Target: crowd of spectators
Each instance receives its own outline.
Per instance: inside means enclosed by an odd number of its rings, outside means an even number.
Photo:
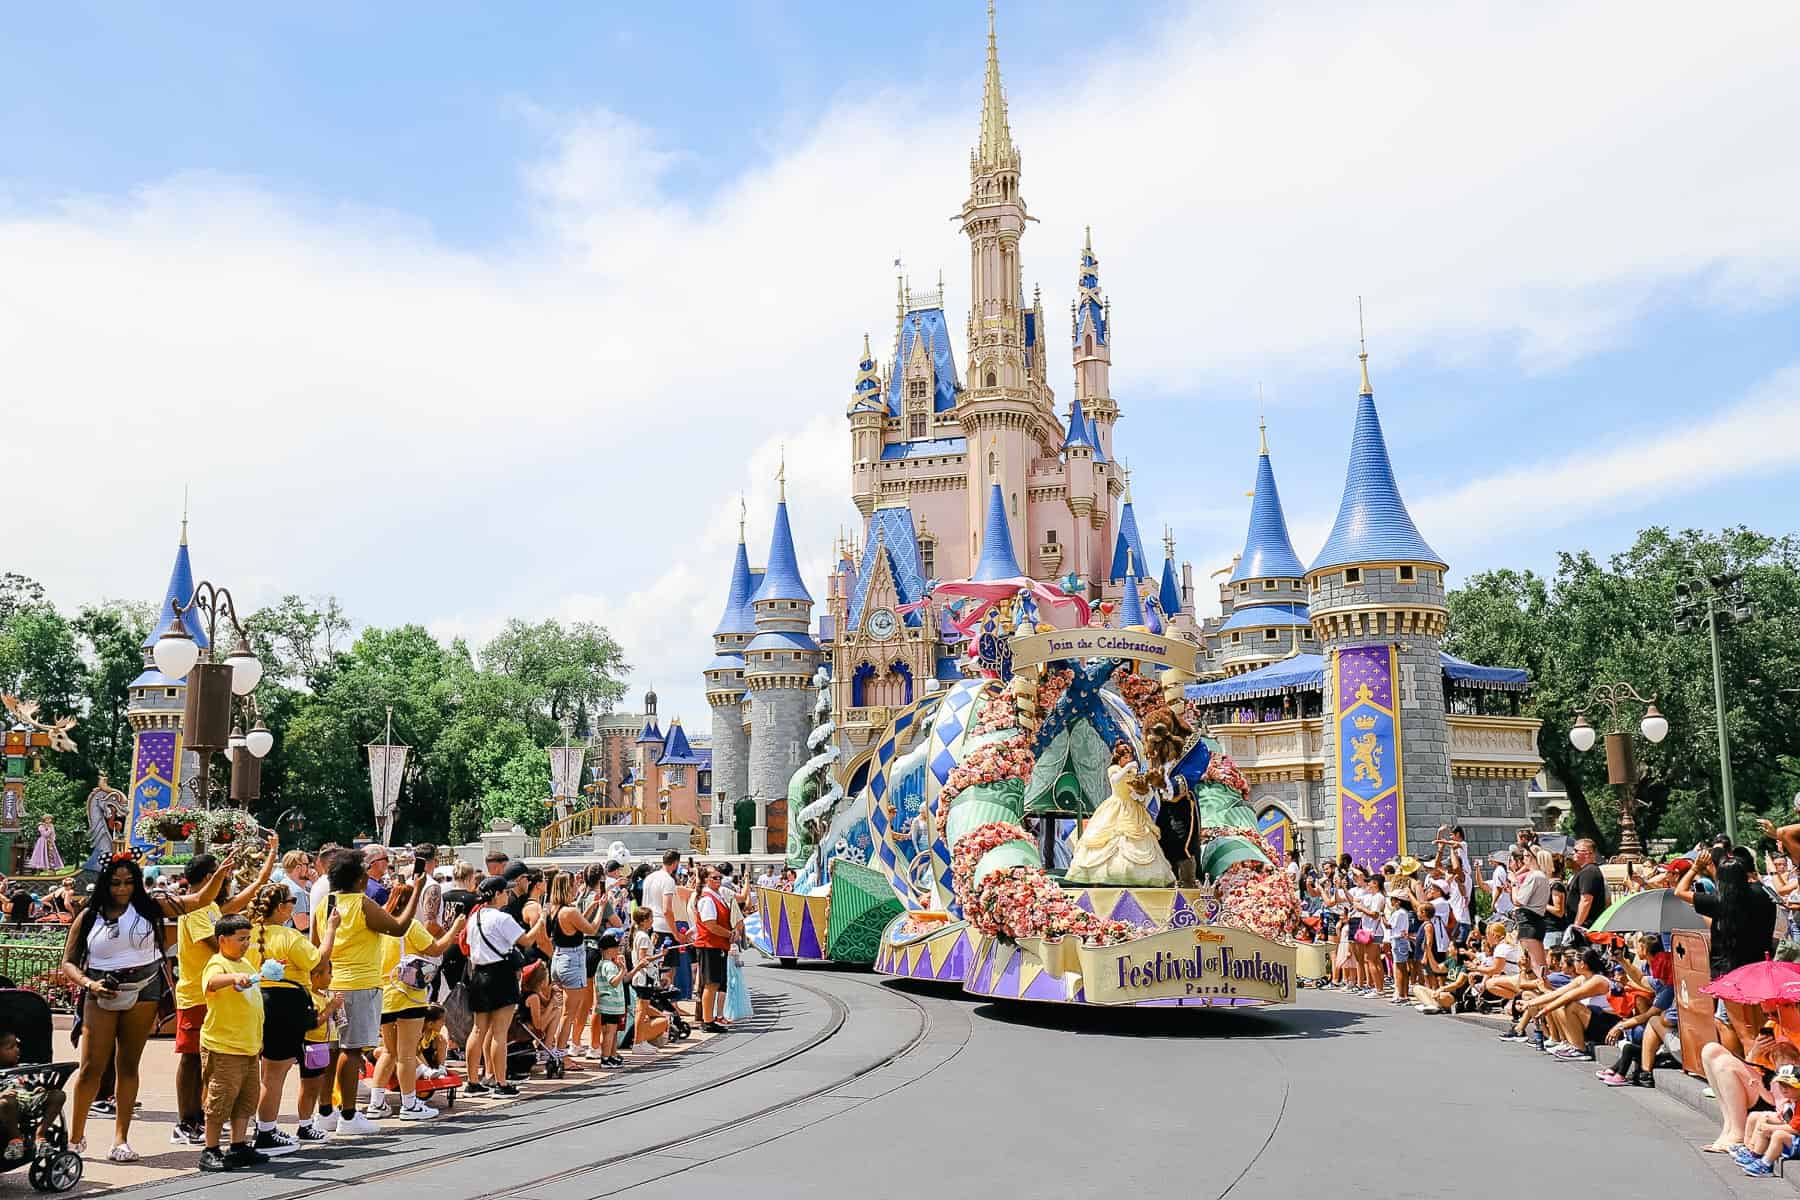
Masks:
[[[1698,1059],[1722,1111],[1722,1129],[1706,1150],[1731,1155],[1749,1176],[1771,1176],[1796,1152],[1800,1121],[1800,1020],[1793,1000],[1758,1004],[1715,1001],[1702,1029],[1681,1026],[1669,930],[1595,931],[1594,925],[1616,899],[1663,887],[1700,917],[1708,933],[1708,972],[1713,980],[1772,958],[1800,962],[1800,885],[1792,865],[1800,855],[1800,824],[1778,829],[1764,820],[1760,829],[1773,845],[1760,869],[1754,851],[1722,836],[1670,862],[1633,864],[1614,870],[1610,887],[1591,840],[1576,840],[1567,856],[1542,848],[1529,830],[1520,830],[1514,845],[1480,865],[1471,859],[1460,829],[1442,830],[1430,863],[1406,856],[1372,868],[1343,857],[1300,873],[1306,936],[1326,947],[1330,974],[1317,986],[1431,1013],[1488,1012],[1506,1020],[1500,1040],[1560,1061],[1590,1064],[1599,1083],[1611,1087],[1656,1087],[1655,1067],[1680,1067],[1684,1036],[1701,1044]]]
[[[127,855],[105,864],[89,896],[69,886],[33,901],[68,924],[61,974],[76,994],[77,1071],[69,1120],[70,1148],[86,1153],[90,1116],[111,1117],[115,1131],[107,1158],[124,1164],[140,1157],[129,1141],[145,1045],[157,1027],[173,1025],[178,1121],[170,1141],[199,1148],[203,1171],[252,1166],[333,1138],[379,1133],[385,1121],[422,1122],[441,1115],[430,1094],[454,1085],[467,1096],[515,1097],[524,1077],[625,1067],[628,1053],[649,1057],[692,1022],[717,1035],[750,1012],[738,958],[743,936],[742,869],[695,863],[669,851],[660,865],[595,864],[577,872],[535,868],[492,853],[483,865],[441,861],[438,847],[334,846],[280,855],[272,836],[255,877],[237,887],[213,854],[199,853],[180,868],[145,869]]]

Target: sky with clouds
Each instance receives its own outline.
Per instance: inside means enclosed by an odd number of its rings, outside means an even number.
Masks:
[[[418,622],[480,641],[510,615],[604,621],[669,711],[705,724],[702,679],[744,492],[754,561],[764,552],[782,444],[797,536],[817,596],[833,535],[851,522],[844,409],[862,334],[892,344],[895,257],[921,285],[944,272],[954,329],[966,310],[966,246],[954,226],[976,129],[985,16],[980,0],[918,0],[901,17],[846,4],[319,5],[160,10],[77,3],[13,11],[0,32],[0,372],[15,536],[6,566],[41,579],[59,602],[157,596],[190,485],[195,566],[254,604],[286,593],[335,594],[360,623]],[[1055,313],[1070,301],[1083,225],[1090,225],[1115,318],[1114,392],[1145,530],[1168,524],[1202,579],[1242,543],[1261,386],[1277,474],[1302,558],[1313,553],[1336,511],[1356,389],[1356,296],[1366,297],[1372,376],[1397,471],[1418,524],[1459,574],[1501,564],[1548,569],[1561,549],[1619,550],[1644,524],[1800,526],[1800,158],[1785,150],[1800,124],[1800,6],[1769,0],[1699,20],[1676,4],[1143,4],[1110,16],[1090,3],[1002,1],[1000,47],[1033,224],[1023,245],[1025,275]],[[1071,368],[1053,356],[1050,378],[1066,404]]]

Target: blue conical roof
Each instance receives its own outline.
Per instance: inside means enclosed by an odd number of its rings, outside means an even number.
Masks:
[[[664,751],[658,760],[658,765],[676,765],[697,763],[701,760],[694,752],[678,719],[671,723]]]
[[[1140,595],[1138,589],[1138,578],[1135,568],[1135,556],[1128,559],[1119,619],[1119,628],[1147,627]]]
[[[1243,551],[1229,582],[1268,578],[1298,578],[1306,572],[1293,548],[1268,453],[1265,449],[1259,456],[1249,525]]]
[[[989,582],[1017,578],[1024,574],[1016,559],[1003,497],[998,483],[990,485],[990,495],[982,535],[979,561],[970,577],[974,581]]]
[[[1097,426],[1097,419],[1089,416],[1086,423],[1089,440],[1094,449],[1095,461],[1103,464],[1109,462],[1102,444]]]
[[[653,717],[647,719],[638,736],[635,740],[636,743],[659,742],[664,741],[664,736],[658,727]]]
[[[186,533],[186,523],[184,518],[182,534],[167,586],[161,596],[157,623],[143,644],[146,649],[151,648],[162,635],[176,624],[175,604],[188,604],[194,593],[194,582]],[[180,617],[182,627],[200,648],[206,648],[209,644],[204,628],[196,612],[187,608]]]
[[[1085,447],[1093,450],[1097,445],[1090,436],[1090,424],[1083,411],[1079,396],[1074,400],[1069,421],[1069,427],[1063,446],[1064,450],[1074,447]]]
[[[753,633],[755,629],[754,617],[749,604],[753,586],[745,544],[740,540],[737,547],[729,585],[727,602],[721,618],[714,631],[715,636],[729,634]]]
[[[1165,558],[1158,599],[1163,613],[1166,617],[1172,618],[1180,615],[1183,611],[1173,555]]]
[[[772,600],[801,600],[811,603],[812,599],[804,583],[798,568],[786,504],[785,500],[778,503],[769,553],[764,575],[752,598],[753,602]]]
[[[1310,571],[1374,562],[1407,562],[1446,565],[1420,534],[1406,509],[1397,486],[1371,391],[1365,390],[1358,401],[1345,487],[1336,520],[1324,546],[1311,566]]]
[[[1115,548],[1108,579],[1113,582],[1124,578],[1130,560],[1137,562],[1147,562],[1132,503],[1128,498],[1122,506],[1119,529],[1115,542]]]

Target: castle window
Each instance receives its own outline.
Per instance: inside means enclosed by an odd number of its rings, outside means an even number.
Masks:
[[[1241,644],[1242,636],[1241,632],[1233,632],[1231,638],[1233,645]]]
[[[166,688],[165,693],[167,698],[176,698],[178,694],[178,688]]]
[[[1248,581],[1238,583],[1238,591],[1240,595],[1247,595],[1249,592],[1249,585]]]
[[[927,393],[927,382],[924,380],[916,380],[909,384],[909,396],[916,399],[924,398]]]
[[[766,715],[765,720],[765,727],[772,730],[775,726],[775,712],[772,705],[765,710]]]
[[[1361,569],[1356,567],[1345,568],[1343,579],[1345,585],[1360,585],[1362,581]]]
[[[1266,591],[1273,591],[1278,589],[1278,581],[1271,579],[1267,579],[1263,581],[1263,589]]]
[[[1018,517],[1018,498],[1016,493],[1011,493],[1011,516]]]
[[[998,460],[997,453],[991,451],[988,457],[988,475],[993,476],[998,475]]]
[[[909,435],[912,439],[923,439],[927,433],[927,424],[925,415],[921,412],[915,412],[910,416]]]
[[[1408,583],[1415,581],[1415,568],[1411,565],[1402,565],[1398,567],[1398,581]]]
[[[1264,630],[1264,642],[1274,642],[1279,640],[1279,631],[1274,628]]]
[[[994,372],[990,371],[985,375],[985,386],[989,388],[993,388],[997,386],[997,378]]]
[[[1047,544],[1052,545],[1056,545],[1058,540],[1057,530],[1051,529],[1046,532]]]
[[[921,570],[923,576],[928,579],[936,577],[935,558],[936,539],[928,536],[919,539]]]

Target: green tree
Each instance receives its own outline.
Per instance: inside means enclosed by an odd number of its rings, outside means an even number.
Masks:
[[[620,646],[601,625],[580,621],[565,627],[554,619],[533,624],[515,618],[482,650],[482,667],[523,684],[540,715],[548,720],[552,737],[566,716],[573,718],[578,708],[605,713],[625,693],[621,677],[628,669]]]
[[[26,777],[25,799],[26,821],[23,828],[31,839],[35,839],[37,819],[47,814],[54,820],[57,833],[56,840],[65,864],[79,865],[88,850],[85,800],[88,787],[78,780],[72,779],[56,766],[47,764]]]
[[[1685,845],[1723,826],[1710,656],[1706,635],[1677,633],[1672,615],[1675,584],[1694,576],[1740,571],[1759,618],[1722,634],[1721,653],[1740,832],[1752,830],[1755,816],[1779,814],[1800,779],[1800,706],[1789,686],[1800,664],[1800,545],[1791,538],[1773,538],[1739,527],[1712,534],[1654,528],[1644,531],[1630,549],[1602,563],[1586,552],[1562,555],[1551,580],[1507,569],[1479,574],[1451,594],[1450,652],[1478,662],[1525,667],[1534,680],[1526,711],[1544,721],[1538,745],[1549,769],[1568,789],[1573,829],[1611,848],[1619,815],[1601,749],[1577,754],[1567,739],[1577,710],[1588,703],[1596,686],[1622,680],[1655,699],[1671,726],[1666,741],[1652,746],[1635,733],[1641,710],[1622,712],[1644,772],[1638,790],[1640,831]],[[1610,713],[1590,708],[1587,719],[1603,732]]]
[[[153,611],[147,606],[111,602],[82,608],[72,626],[88,646],[88,666],[83,685],[85,715],[75,735],[94,778],[106,774],[116,786],[123,786],[131,765],[132,733],[126,715],[129,703],[129,685],[144,669],[141,647],[152,626]]]

